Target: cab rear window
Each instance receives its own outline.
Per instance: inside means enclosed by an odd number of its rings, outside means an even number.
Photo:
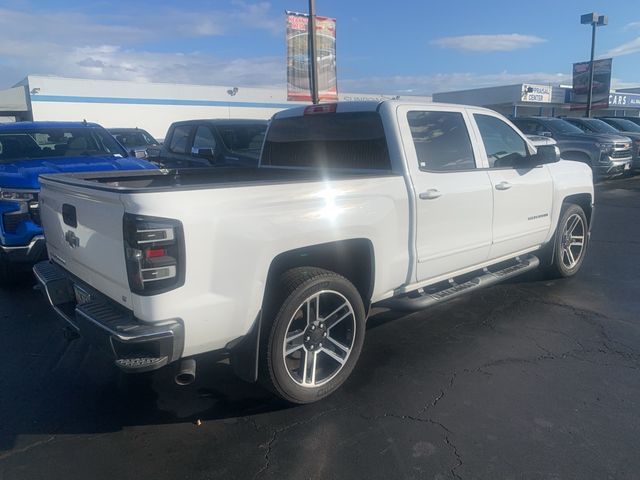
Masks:
[[[293,167],[331,169],[390,170],[391,166],[388,148],[380,115],[376,112],[346,112],[344,113],[326,113],[274,119],[267,133],[261,160],[261,166]]]

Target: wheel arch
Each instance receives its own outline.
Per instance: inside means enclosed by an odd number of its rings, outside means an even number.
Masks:
[[[586,163],[591,166],[592,164],[592,159],[589,153],[579,150],[566,150],[561,153],[561,157],[566,160],[578,161]]]
[[[567,204],[575,204],[581,207],[585,213],[587,219],[588,227],[590,227],[592,222],[593,208],[593,196],[589,193],[580,193],[566,196],[563,200],[563,206]]]
[[[375,282],[375,254],[372,242],[367,237],[344,240],[307,246],[280,253],[272,261],[268,271],[263,305],[270,294],[270,288],[277,283],[276,281],[279,275],[292,268],[299,267],[316,267],[331,271],[343,276],[353,283],[360,294],[367,311],[374,290]]]

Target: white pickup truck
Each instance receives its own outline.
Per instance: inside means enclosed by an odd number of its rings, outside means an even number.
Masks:
[[[285,400],[298,403],[314,402],[336,390],[352,372],[363,346],[367,314],[372,306],[415,311],[541,266],[552,275],[568,277],[580,270],[588,243],[594,201],[591,169],[580,162],[560,161],[554,146],[535,147],[505,118],[491,110],[455,105],[387,101],[328,104],[290,109],[276,114],[269,124],[258,169],[221,168],[42,176],[40,202],[50,261],[38,264],[33,270],[50,303],[71,328],[106,350],[124,372],[139,372],[173,365],[178,384],[193,381],[198,353],[216,352],[230,361],[240,378],[262,382]]]

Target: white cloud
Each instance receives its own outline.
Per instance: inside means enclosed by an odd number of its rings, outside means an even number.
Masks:
[[[468,35],[438,38],[430,43],[441,47],[467,51],[485,52],[500,51],[511,51],[519,49],[528,48],[540,43],[546,42],[546,40],[537,36],[517,34],[478,35]]]
[[[101,45],[93,47],[80,47],[69,49],[58,46],[49,46],[50,55],[40,58],[25,58],[22,62],[26,69],[30,63],[38,66],[26,71],[35,74],[41,73],[73,77],[124,80],[143,82],[156,82],[256,86],[281,86],[285,84],[284,60],[279,57],[261,57],[226,60],[201,52],[181,53],[154,52],[133,50],[113,45]]]
[[[631,54],[633,53],[640,52],[640,37],[635,38],[635,39],[625,43],[613,48],[607,52],[606,51],[601,57],[612,57]]]
[[[640,28],[640,21],[634,21],[636,22],[627,23],[629,24],[625,25],[624,30],[626,30]]]
[[[27,74],[32,73],[111,79],[125,78],[147,81],[205,83],[240,83],[244,85],[263,85],[284,84],[284,59],[271,57],[257,58],[248,57],[225,61],[215,54],[195,51],[178,53],[168,51],[153,52],[137,47],[169,38],[214,37],[206,43],[215,47],[216,38],[223,35],[248,34],[258,31],[273,35],[282,31],[284,22],[281,15],[273,12],[269,2],[250,3],[239,0],[234,0],[228,10],[186,11],[168,7],[142,12],[134,3],[126,16],[119,13],[97,16],[69,10],[61,11],[47,11],[36,8],[19,10],[0,7],[0,89],[10,86]]]

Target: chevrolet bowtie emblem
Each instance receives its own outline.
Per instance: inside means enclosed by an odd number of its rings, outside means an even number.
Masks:
[[[70,245],[71,248],[75,248],[79,246],[80,242],[78,237],[76,236],[74,232],[70,230],[66,232],[64,237],[66,242]]]

